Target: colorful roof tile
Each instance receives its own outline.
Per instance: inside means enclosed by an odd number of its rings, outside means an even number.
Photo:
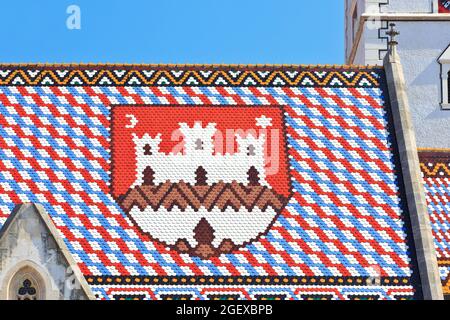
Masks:
[[[101,299],[205,299],[218,298],[261,299],[265,298],[304,299],[319,297],[330,299],[392,299],[411,298],[418,294],[414,259],[411,255],[409,228],[400,183],[401,178],[382,68],[237,66],[70,66],[2,65],[0,69],[0,225],[18,203],[40,202],[46,209],[97,297]],[[449,179],[429,180],[429,188],[444,197],[442,188]],[[448,248],[443,242],[438,249],[443,255]]]
[[[436,252],[444,291],[444,294],[450,295],[450,150],[420,150],[419,154],[420,164],[422,171],[431,224],[435,241]]]

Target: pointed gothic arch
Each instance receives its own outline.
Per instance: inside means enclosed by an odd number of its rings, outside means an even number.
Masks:
[[[38,271],[30,265],[25,265],[15,272],[9,281],[7,290],[8,294],[7,300],[46,300],[51,297],[47,297],[47,288],[45,277],[45,275],[43,275]]]
[[[36,300],[57,300],[61,299],[59,290],[54,284],[51,276],[45,268],[31,260],[23,260],[16,263],[4,272],[0,286],[0,300],[19,300],[19,290],[23,287],[27,288],[34,287],[36,290]],[[24,285],[24,280],[30,280],[29,284]]]

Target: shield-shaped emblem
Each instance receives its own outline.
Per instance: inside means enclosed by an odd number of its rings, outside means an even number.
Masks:
[[[129,106],[113,106],[112,111],[112,162],[111,193],[137,228],[152,239],[176,251],[207,259],[225,253],[230,253],[255,241],[266,234],[288,202],[291,194],[283,108],[277,106],[269,107]]]

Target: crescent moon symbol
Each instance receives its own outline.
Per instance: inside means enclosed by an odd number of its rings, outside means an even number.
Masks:
[[[128,114],[127,113],[126,118],[130,120],[130,123],[129,124],[125,126],[125,128],[130,129],[131,129],[135,128],[138,123],[138,122],[137,118],[134,115]]]

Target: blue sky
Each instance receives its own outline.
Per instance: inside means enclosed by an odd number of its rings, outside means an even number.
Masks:
[[[219,63],[334,64],[344,63],[344,1],[338,0],[313,1],[303,0],[71,0],[13,0],[0,2],[0,62],[58,62],[163,63]],[[73,4],[78,5],[81,11],[81,30],[69,30],[66,26],[66,21],[69,16],[66,12],[67,7]]]

